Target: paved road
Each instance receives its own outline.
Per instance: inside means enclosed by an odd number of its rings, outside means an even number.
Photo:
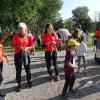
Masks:
[[[65,51],[61,51],[63,52],[59,52],[58,57],[58,64],[61,80],[57,82],[52,82],[48,79],[48,75],[47,72],[44,58],[44,54],[43,52],[37,53],[36,52],[35,56],[31,56],[31,67],[32,77],[33,87],[30,89],[27,88],[27,86],[26,77],[25,72],[23,68],[22,75],[22,88],[21,92],[17,93],[15,92],[15,88],[17,84],[16,85],[15,76],[15,68],[13,62],[13,58],[12,54],[9,55],[10,59],[10,63],[8,65],[4,60],[4,71],[3,69],[4,79],[3,86],[2,86],[7,94],[6,99],[7,100],[67,100],[67,98],[61,98],[60,96],[64,83],[64,76],[63,69],[64,61]],[[76,93],[72,95],[68,95],[70,100],[100,100],[100,66],[96,65],[93,60],[94,53],[89,49],[87,55],[86,53],[87,65],[87,69],[88,73],[86,74],[85,75],[82,71],[80,74],[75,74],[77,75],[77,79],[75,85],[75,87]]]

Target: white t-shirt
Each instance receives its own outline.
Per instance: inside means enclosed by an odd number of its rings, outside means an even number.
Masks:
[[[86,51],[87,49],[87,45],[83,42],[81,42],[79,46],[76,47],[76,52],[78,56],[85,56]]]

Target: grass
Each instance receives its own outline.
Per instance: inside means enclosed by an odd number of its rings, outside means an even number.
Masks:
[[[93,44],[92,39],[94,35],[93,31],[92,33],[91,31],[88,35],[87,47],[89,48],[93,47]]]

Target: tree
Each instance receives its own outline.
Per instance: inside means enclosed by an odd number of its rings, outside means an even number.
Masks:
[[[71,32],[73,29],[73,21],[72,17],[67,19],[64,21],[64,23],[65,27]]]
[[[43,27],[45,23],[49,23],[49,22],[53,24],[54,23],[56,22],[58,14],[58,12],[61,8],[62,4],[62,0],[43,0],[43,4],[41,9],[38,9],[39,18],[38,23],[40,30],[44,28]]]
[[[42,29],[44,24],[48,22],[49,22],[53,23],[56,18],[56,16],[58,12],[61,8],[62,4],[62,0],[1,0],[0,3],[0,24],[1,26],[7,28],[5,27],[11,28],[12,26],[12,28],[17,26],[18,22],[22,21],[25,22],[32,30],[34,27],[34,31],[38,31],[40,28],[40,30]]]
[[[55,30],[57,30],[61,28],[64,28],[64,24],[62,19],[63,18],[59,19],[53,24]]]
[[[74,26],[75,25],[79,25],[80,24],[85,32],[88,30],[88,27],[91,21],[89,16],[88,13],[89,10],[88,7],[84,6],[82,7],[78,7],[72,11],[73,15]]]
[[[91,20],[90,28],[91,26],[90,31],[92,32],[96,30],[96,22],[92,21]]]
[[[96,29],[100,29],[100,11],[96,11],[94,14],[94,20],[96,25]]]

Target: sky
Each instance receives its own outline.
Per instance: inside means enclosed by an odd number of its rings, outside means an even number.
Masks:
[[[61,16],[63,19],[64,20],[72,16],[72,10],[73,10],[78,7],[81,6],[87,6],[89,10],[89,15],[92,19],[94,15],[94,14],[96,11],[100,11],[100,0],[62,0],[63,2],[63,6],[61,10],[60,11]]]

